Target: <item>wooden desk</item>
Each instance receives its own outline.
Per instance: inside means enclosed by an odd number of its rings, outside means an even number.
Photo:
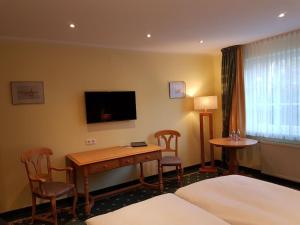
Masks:
[[[240,138],[240,140],[236,141],[230,139],[232,138],[217,138],[215,139],[211,139],[210,138],[209,143],[218,147],[225,147],[228,151],[229,149],[229,174],[238,174],[238,168],[237,153],[237,149],[240,149],[257,144],[257,140],[250,139],[246,138]]]
[[[132,165],[139,163],[140,165],[140,184],[146,186],[159,188],[162,192],[163,188],[162,175],[160,167],[160,161],[162,156],[160,147],[155,145],[149,145],[144,147],[115,147],[88,151],[69,154],[66,156],[68,164],[74,168],[74,177],[73,177],[75,185],[77,185],[76,178],[76,171],[82,168],[83,172],[83,176],[84,194],[86,204],[85,207],[85,212],[89,215],[94,202],[94,197],[89,195],[88,180],[89,175],[98,173],[125,166]],[[149,184],[144,181],[143,166],[143,162],[151,161],[156,160],[158,161],[158,165],[159,185]]]

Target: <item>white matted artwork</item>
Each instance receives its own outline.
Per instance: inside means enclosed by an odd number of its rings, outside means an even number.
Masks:
[[[16,105],[19,104],[43,104],[44,102],[44,85],[42,81],[12,81],[11,84],[12,104]]]
[[[184,81],[173,81],[169,82],[169,97],[172,98],[184,98],[186,95],[186,85]]]

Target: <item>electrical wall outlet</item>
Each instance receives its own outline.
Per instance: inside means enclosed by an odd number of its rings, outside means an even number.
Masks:
[[[95,145],[96,143],[96,138],[89,138],[85,140],[85,144],[88,145]]]

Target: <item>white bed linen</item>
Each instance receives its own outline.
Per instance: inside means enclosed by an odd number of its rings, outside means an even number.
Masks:
[[[86,221],[87,225],[187,225],[228,225],[228,223],[198,207],[180,198],[173,194],[164,194],[138,203],[127,206],[116,211],[101,215],[91,218]]]
[[[176,195],[198,206],[219,217],[233,225],[300,225],[300,192],[292,189],[255,179],[243,176],[235,175],[229,175],[231,176],[226,176],[209,179],[192,184],[181,188],[177,190]]]

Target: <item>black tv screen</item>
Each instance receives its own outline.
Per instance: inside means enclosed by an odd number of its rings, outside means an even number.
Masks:
[[[113,91],[111,92],[85,92],[85,96],[86,114],[87,123],[93,123],[114,121],[131,120],[136,120],[136,108],[135,91]]]

